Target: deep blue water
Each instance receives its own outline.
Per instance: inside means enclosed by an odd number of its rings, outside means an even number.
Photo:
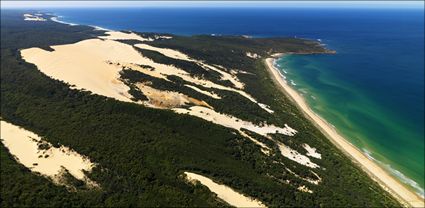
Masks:
[[[184,35],[201,34],[248,35],[256,37],[285,36],[321,39],[328,47],[337,51],[338,55],[314,55],[285,57],[278,62],[288,71],[288,78],[297,83],[295,88],[306,93],[307,100],[314,110],[330,122],[353,143],[390,168],[394,174],[423,194],[424,180],[424,9],[370,9],[254,8],[141,8],[122,9],[51,9],[45,10],[61,16],[61,20],[73,23],[91,25],[117,30],[130,30],[171,33]],[[415,182],[407,180],[412,178]]]

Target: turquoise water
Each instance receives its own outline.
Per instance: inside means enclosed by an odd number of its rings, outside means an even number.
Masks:
[[[291,55],[279,59],[276,63],[286,77],[288,83],[302,95],[313,110],[332,124],[347,138],[356,146],[381,165],[423,196],[423,182],[424,160],[422,156],[424,147],[423,140],[423,126],[413,121],[417,116],[406,119],[405,111],[400,110],[396,112],[389,103],[380,103],[371,91],[364,91],[355,85],[350,79],[354,79],[358,76],[364,76],[364,72],[370,76],[379,80],[379,74],[372,74],[368,71],[359,71],[349,79],[342,80],[332,71],[351,63],[341,62],[336,56],[309,56]],[[389,90],[383,93],[389,93],[396,97],[393,91]],[[421,116],[422,111],[418,110],[416,113]],[[398,99],[405,99],[403,95]],[[401,83],[392,83],[396,85]]]
[[[296,84],[293,87],[303,94],[312,109],[332,124],[354,144],[423,196],[424,179],[424,9],[374,9],[370,8],[354,9],[310,8],[155,8],[121,8],[119,9],[51,9],[45,10],[60,15],[62,20],[74,23],[99,26],[111,29],[174,33],[183,35],[202,34],[248,35],[256,37],[285,36],[319,39],[330,48],[337,51],[337,55],[287,55],[278,61],[281,69],[286,71],[287,78]]]
[[[291,85],[301,93],[314,111],[323,117],[333,125],[347,138],[360,149],[419,194],[424,196],[424,33],[423,10],[411,11],[407,14],[402,11],[392,10],[366,22],[351,23],[349,32],[339,36],[329,36],[323,41],[330,48],[337,50],[338,54],[334,55],[289,55],[279,59],[277,63]]]

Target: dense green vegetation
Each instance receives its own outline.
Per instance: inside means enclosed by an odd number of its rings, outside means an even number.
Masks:
[[[1,190],[0,201],[2,207],[23,206],[109,206],[113,207],[132,206],[227,206],[201,185],[193,186],[181,178],[182,171],[190,171],[202,174],[262,201],[269,206],[328,207],[358,206],[363,207],[389,207],[400,205],[329,142],[276,88],[268,77],[261,60],[255,61],[246,57],[244,52],[251,51],[266,57],[267,52],[325,52],[317,43],[296,39],[249,39],[241,37],[215,37],[205,36],[181,37],[153,42],[156,46],[174,48],[211,63],[244,70],[254,74],[240,75],[240,79],[246,83],[248,92],[274,109],[275,115],[265,114],[255,106],[249,106],[244,99],[222,91],[216,92],[226,97],[221,104],[208,100],[222,112],[233,111],[233,114],[254,121],[266,120],[271,123],[280,124],[288,123],[300,132],[294,137],[279,135],[274,138],[305,154],[300,144],[307,142],[321,150],[323,160],[313,160],[323,168],[313,170],[324,180],[317,186],[307,183],[287,171],[285,166],[302,176],[315,177],[309,169],[277,154],[265,156],[257,146],[234,131],[191,116],[179,115],[167,110],[150,109],[140,105],[121,102],[86,92],[70,89],[68,85],[45,76],[33,65],[22,61],[19,52],[20,48],[38,47],[47,48],[51,45],[70,43],[94,36],[99,33],[83,26],[69,26],[53,22],[24,22],[19,12],[13,11],[2,12],[1,37],[1,118],[32,131],[55,145],[63,144],[90,158],[98,165],[88,177],[100,184],[101,190],[91,190],[78,186],[76,191],[70,192],[64,187],[55,185],[42,176],[32,173],[14,160],[5,147],[1,144]],[[170,84],[126,70],[122,74],[122,78],[133,82],[143,79],[151,81],[156,88],[180,90],[196,98],[208,98],[184,86],[181,80],[171,77],[174,82]],[[304,193],[296,190],[299,184],[308,186],[314,193]],[[266,138],[250,133],[254,137],[267,143]],[[292,185],[284,184],[284,180],[290,180]],[[196,73],[195,66],[192,72]]]

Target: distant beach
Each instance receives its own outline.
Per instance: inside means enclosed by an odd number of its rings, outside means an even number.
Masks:
[[[304,98],[293,89],[289,85],[280,72],[274,65],[275,59],[283,55],[284,54],[275,54],[273,58],[267,58],[265,61],[266,66],[276,84],[280,87],[281,91],[290,97],[299,108],[312,122],[315,125],[340,149],[364,170],[386,190],[388,191],[402,202],[413,207],[424,207],[425,205],[423,199],[415,193],[407,188],[397,180],[389,174],[375,162],[367,157],[363,152],[359,150],[339,134],[334,127],[318,115],[312,111],[305,101]]]

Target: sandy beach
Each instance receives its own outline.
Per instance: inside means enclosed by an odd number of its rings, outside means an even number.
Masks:
[[[274,58],[267,58],[265,61],[266,67],[275,83],[282,87],[278,88],[293,100],[301,111],[319,128],[321,132],[325,134],[328,138],[333,143],[356,163],[386,190],[399,200],[402,203],[407,206],[416,207],[425,207],[424,199],[409,189],[395,178],[388,173],[375,162],[370,159],[338,133],[335,128],[318,115],[311,110],[301,95],[300,95],[287,84],[273,64]],[[284,54],[277,54],[272,57],[278,57]]]

